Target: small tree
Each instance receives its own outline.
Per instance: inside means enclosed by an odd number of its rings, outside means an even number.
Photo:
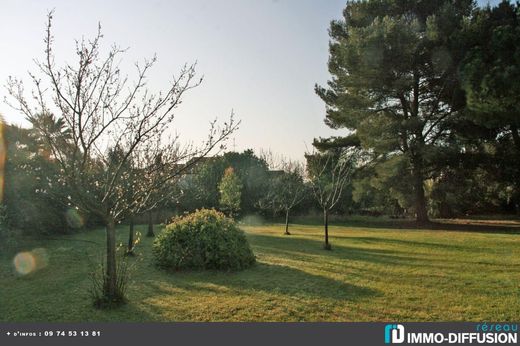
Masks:
[[[220,202],[221,207],[232,217],[240,210],[240,205],[241,197],[242,185],[239,178],[234,172],[233,167],[228,167],[225,171],[222,179],[219,184]]]
[[[340,199],[344,188],[351,179],[357,156],[355,151],[349,151],[346,150],[342,151],[329,152],[322,154],[306,154],[308,175],[314,196],[323,211],[325,239],[324,248],[331,251],[328,234],[328,219],[329,213],[336,205]]]
[[[200,147],[180,146],[177,138],[168,138],[175,112],[185,92],[199,85],[202,80],[195,77],[195,66],[184,66],[178,75],[173,77],[170,85],[162,92],[156,94],[148,91],[146,75],[157,59],[145,60],[143,64],[136,63],[137,72],[135,84],[130,83],[118,66],[121,56],[126,50],[113,45],[105,58],[100,53],[101,26],[93,39],[76,41],[77,64],[66,64],[61,68],[56,66],[54,50],[54,38],[51,31],[53,13],[49,12],[45,35],[45,56],[42,62],[36,62],[42,77],[29,73],[34,85],[32,99],[37,104],[31,105],[25,95],[23,84],[19,80],[10,78],[7,85],[9,93],[16,101],[13,107],[25,114],[50,150],[50,156],[60,165],[60,179],[72,190],[68,198],[81,210],[99,217],[106,225],[106,272],[103,278],[102,297],[112,303],[123,302],[124,298],[118,287],[116,260],[116,224],[133,213],[153,208],[166,196],[161,192],[163,187],[183,173],[189,167],[180,164],[192,158],[207,156],[238,127],[233,118],[220,129],[211,123],[208,138]],[[55,113],[63,123],[67,131],[62,134],[52,132],[41,123],[41,115]],[[159,179],[151,178],[158,168],[153,163],[159,152],[163,155],[160,167],[164,168]],[[130,197],[128,191],[129,179],[134,184]],[[130,177],[130,171],[139,172],[135,180]]]
[[[306,188],[303,179],[304,168],[302,164],[298,162],[282,159],[280,163],[271,167],[280,169],[270,170],[271,176],[266,195],[262,198],[258,204],[261,209],[270,209],[275,214],[280,211],[285,212],[285,235],[290,235],[289,228],[289,215],[291,210],[303,200],[305,196]]]

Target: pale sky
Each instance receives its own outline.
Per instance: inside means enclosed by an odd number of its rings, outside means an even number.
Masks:
[[[235,149],[240,151],[248,148],[269,150],[296,159],[301,159],[315,137],[345,134],[344,130],[333,131],[324,124],[325,105],[314,93],[314,83],[324,84],[329,77],[326,64],[328,57],[328,29],[330,21],[341,17],[346,0],[209,0],[175,1],[160,0],[150,1],[110,0],[0,0],[0,102],[0,112],[7,122],[27,126],[24,117],[2,102],[6,93],[4,86],[9,75],[26,79],[27,71],[36,71],[33,58],[43,58],[44,50],[43,40],[47,10],[55,9],[54,26],[57,61],[73,62],[74,38],[92,37],[101,21],[104,35],[104,48],[114,43],[130,48],[124,59],[125,72],[132,76],[132,63],[157,54],[158,60],[148,79],[151,91],[165,89],[172,74],[176,73],[184,63],[198,62],[197,71],[204,79],[203,84],[189,93],[176,113],[175,128],[183,140],[197,142],[204,139],[210,121],[216,117],[225,121],[232,109],[243,124],[234,135]],[[485,5],[489,1],[478,1]]]

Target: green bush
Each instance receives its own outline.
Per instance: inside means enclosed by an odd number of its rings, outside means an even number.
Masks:
[[[203,209],[182,217],[176,217],[154,241],[153,252],[155,262],[158,266],[177,270],[186,269],[238,270],[244,269],[254,264],[255,258],[244,234],[238,227],[234,221],[218,211]]]

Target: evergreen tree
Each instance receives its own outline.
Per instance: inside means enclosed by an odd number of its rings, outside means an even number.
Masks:
[[[221,181],[219,184],[220,202],[221,207],[232,217],[240,210],[240,205],[241,197],[242,185],[238,176],[234,173],[234,169],[232,167],[228,167],[225,171]]]
[[[498,6],[479,9],[465,27],[465,40],[469,42],[470,49],[463,62],[461,72],[463,79],[463,85],[467,95],[468,107],[471,111],[471,121],[477,126],[483,127],[485,131],[481,131],[480,141],[486,140],[492,147],[488,162],[487,169],[501,185],[503,191],[511,191],[506,198],[509,208],[520,213],[520,52],[520,8],[518,3],[514,4],[504,0]],[[466,128],[463,132],[466,137],[471,137],[475,132]]]
[[[326,87],[316,86],[316,92],[327,105],[326,124],[333,128],[346,128],[349,132],[348,136],[341,138],[318,139],[314,145],[320,149],[350,146],[360,146],[369,152],[376,163],[389,166],[388,174],[407,183],[408,193],[413,193],[413,205],[418,223],[428,222],[424,182],[436,172],[452,136],[452,126],[460,117],[465,107],[465,100],[456,69],[465,52],[459,41],[463,18],[471,13],[474,6],[471,0],[447,1],[400,1],[384,0],[380,1],[348,1],[343,20],[332,21],[330,29],[330,57],[328,66],[332,77]]]

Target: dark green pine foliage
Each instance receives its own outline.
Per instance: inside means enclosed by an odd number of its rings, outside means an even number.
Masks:
[[[510,209],[520,213],[520,8],[519,3],[513,4],[507,1],[503,1],[495,7],[478,9],[472,18],[465,27],[465,40],[471,44],[469,52],[463,62],[461,70],[464,88],[467,94],[468,107],[471,111],[471,120],[475,125],[484,127],[487,131],[480,139],[485,139],[492,144],[490,163],[488,170],[500,185],[500,190],[507,194],[505,198]],[[468,131],[464,134],[470,138],[472,133]]]
[[[319,149],[326,149],[337,146],[361,146],[371,155],[382,180],[399,180],[403,194],[408,194],[418,222],[428,222],[424,182],[435,174],[446,153],[452,134],[451,128],[461,115],[465,107],[465,100],[458,74],[458,66],[464,55],[464,47],[460,43],[460,34],[464,17],[469,15],[475,6],[472,0],[448,1],[410,1],[374,0],[370,1],[348,1],[344,13],[344,19],[331,22],[330,31],[330,56],[328,66],[332,77],[325,87],[316,86],[316,92],[327,105],[326,124],[333,128],[346,128],[349,135],[343,138],[317,139],[314,144]]]

